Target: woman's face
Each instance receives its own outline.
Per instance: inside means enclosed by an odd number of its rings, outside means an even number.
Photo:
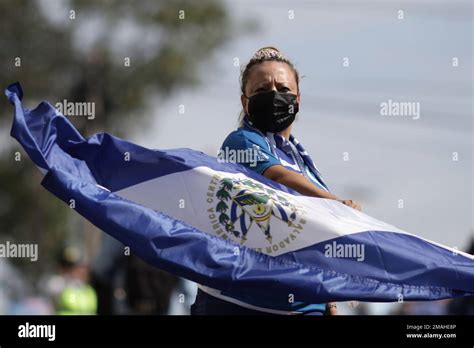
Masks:
[[[241,96],[241,101],[244,109],[248,114],[248,98],[256,94],[264,92],[273,91],[271,90],[298,95],[298,104],[300,101],[300,97],[298,91],[297,84],[294,71],[285,62],[271,61],[266,61],[252,67],[249,76],[245,89],[245,95],[248,97]]]

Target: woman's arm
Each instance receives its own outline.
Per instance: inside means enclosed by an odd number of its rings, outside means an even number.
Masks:
[[[302,175],[296,172],[286,168],[281,165],[273,165],[264,171],[263,175],[268,178],[279,183],[291,188],[304,195],[337,200],[351,207],[360,211],[361,209],[360,204],[352,200],[342,200],[333,194],[319,188]]]
[[[264,171],[263,175],[268,178],[279,183],[291,188],[304,195],[309,196],[332,199],[337,199],[336,196],[317,187],[312,183],[308,179],[302,175],[296,172],[286,168],[281,165],[273,165]]]

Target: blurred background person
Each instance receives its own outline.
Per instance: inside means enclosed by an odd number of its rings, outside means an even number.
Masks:
[[[45,285],[47,293],[51,296],[55,310],[55,314],[62,315],[93,315],[97,314],[97,296],[95,291],[89,282],[89,277],[90,273],[89,268],[84,259],[83,253],[78,246],[67,246],[61,250],[58,259],[58,265],[59,269],[58,273],[52,276],[47,280]]]
[[[474,315],[474,297],[465,297],[461,298],[457,298],[453,299],[449,302],[446,314],[453,315]],[[471,241],[470,245],[467,249],[466,252],[474,256],[474,237]]]
[[[150,265],[138,258],[122,244],[108,235],[103,234],[98,253],[92,264],[92,283],[98,294],[98,313],[107,315],[114,314],[164,315],[168,313],[169,309],[171,294],[178,289],[180,282],[179,278]]]

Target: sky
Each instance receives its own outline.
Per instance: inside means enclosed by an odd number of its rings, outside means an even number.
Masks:
[[[155,121],[146,129],[137,129],[129,140],[153,148],[189,147],[215,155],[228,133],[236,128],[240,107],[239,77],[240,69],[234,62],[246,63],[258,48],[269,45],[277,47],[294,62],[301,75],[301,105],[293,133],[303,144],[316,162],[331,190],[341,198],[359,200],[365,213],[414,234],[453,247],[464,249],[473,235],[473,216],[472,46],[472,4],[468,1],[273,1],[227,0],[227,5],[232,16],[234,36],[201,68],[201,84],[196,88],[183,89],[166,100],[151,100],[149,111]],[[382,116],[380,104],[388,101],[418,103],[420,110],[419,118],[412,116]],[[249,35],[245,23],[249,20],[256,22],[258,29]],[[348,66],[343,66],[343,58],[348,58]],[[457,58],[458,66],[453,66],[453,57]],[[180,105],[184,106],[184,113],[180,113]]]

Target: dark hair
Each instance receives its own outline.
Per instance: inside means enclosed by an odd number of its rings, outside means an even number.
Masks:
[[[290,60],[286,57],[275,47],[268,46],[259,49],[253,56],[243,69],[241,73],[240,81],[241,93],[245,96],[245,90],[252,67],[267,61],[274,61],[286,63],[290,67],[294,73],[298,91],[299,93],[299,74],[297,70]],[[242,125],[244,115],[246,111],[242,110],[239,117],[239,124]]]

